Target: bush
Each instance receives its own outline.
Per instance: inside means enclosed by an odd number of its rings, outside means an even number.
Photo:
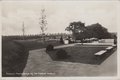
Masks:
[[[62,36],[60,39],[60,43],[63,44],[64,43],[63,38]]]
[[[68,56],[66,51],[62,49],[61,49],[59,50],[58,50],[56,54],[57,56],[57,58],[62,59],[68,58],[66,57]]]
[[[46,51],[50,51],[54,50],[54,46],[50,44],[50,46],[49,44],[46,48]]]

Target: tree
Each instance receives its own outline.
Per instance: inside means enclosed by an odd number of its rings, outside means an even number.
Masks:
[[[79,21],[77,22],[71,22],[68,27],[67,26],[65,30],[72,32],[74,40],[75,39],[76,40],[78,36],[78,34],[83,33],[81,32],[85,32],[83,31],[87,28],[85,28],[85,24]]]
[[[41,32],[42,30],[42,37],[45,42],[45,32],[47,29],[46,24],[47,26],[47,22],[45,13],[45,9],[42,9],[41,12],[41,17],[39,19],[40,23],[39,21]]]
[[[87,26],[86,25],[87,29],[86,33],[90,33],[86,36],[90,38],[91,38],[95,37],[94,38],[102,39],[111,37],[110,36],[110,34],[107,29],[100,24],[98,23],[94,24],[93,24],[89,26]]]

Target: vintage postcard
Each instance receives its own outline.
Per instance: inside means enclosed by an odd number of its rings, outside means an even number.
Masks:
[[[86,1],[81,0],[79,1],[67,1],[69,0],[63,1],[59,0],[43,1],[31,1],[33,0],[25,1],[6,1],[2,0],[1,3],[1,79],[6,80],[11,78],[11,79],[15,78],[19,80],[19,78],[24,79],[28,78],[32,79],[36,78],[36,80],[42,80],[46,79],[51,80],[55,79],[55,80],[59,79],[70,80],[109,80],[119,80],[119,51],[118,37],[119,27],[119,1],[110,1],[106,0],[98,1]]]

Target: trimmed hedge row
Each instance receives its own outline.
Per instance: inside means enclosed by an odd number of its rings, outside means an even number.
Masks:
[[[21,76],[24,69],[27,61],[28,55],[29,54],[28,51],[24,46],[19,43],[12,41],[2,41],[2,76],[5,77],[17,77]],[[20,73],[21,74],[16,74],[16,73]]]

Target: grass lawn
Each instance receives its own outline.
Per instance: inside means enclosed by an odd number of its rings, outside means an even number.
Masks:
[[[16,40],[16,42],[18,42],[22,44],[29,50],[39,49],[44,48],[48,45],[51,44],[55,46],[62,45],[59,41],[53,40],[45,41],[45,42],[34,40]]]
[[[93,46],[88,45],[90,46],[83,45],[79,45],[79,44],[74,46],[61,48],[63,49],[67,52],[69,56],[68,57],[67,59],[57,59],[56,54],[56,52],[60,49],[54,49],[56,50],[47,52],[52,59],[56,61],[72,62],[78,63],[93,64],[100,64],[109,56],[114,52],[110,52],[103,56],[99,59],[94,56],[95,53],[101,50],[105,50],[104,49],[108,47],[106,46],[98,46],[100,45],[96,46],[95,45]]]

